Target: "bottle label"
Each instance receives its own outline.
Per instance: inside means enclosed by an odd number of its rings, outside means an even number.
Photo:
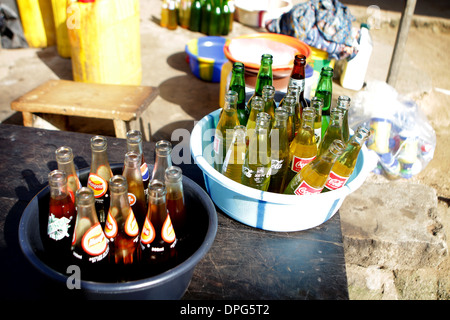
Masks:
[[[53,214],[50,214],[49,218],[48,223],[47,233],[49,237],[50,238],[57,241],[70,236],[68,232],[69,228],[70,228],[70,224],[72,217],[69,219],[65,217],[60,218],[56,218]]]
[[[88,230],[83,236],[81,242],[83,250],[87,253],[92,256],[96,256],[100,255],[106,251],[107,247],[107,241],[105,235],[99,222],[98,222],[90,228]]]
[[[315,188],[311,186],[304,181],[302,181],[299,186],[295,189],[294,193],[297,195],[303,195],[312,194],[316,194],[321,192],[323,188]]]
[[[132,193],[128,193],[128,199],[130,206],[132,206],[136,203],[137,199],[136,201],[136,196]]]
[[[149,244],[150,243],[154,240],[155,236],[155,232],[154,228],[152,224],[148,218],[148,216],[147,215],[141,234],[141,243],[145,244]]]
[[[267,169],[266,167],[257,167],[256,170],[252,170],[249,168],[244,166],[243,169],[243,173],[247,178],[252,179],[253,179],[254,182],[259,184],[264,182],[265,179],[270,177],[271,173],[271,168]]]
[[[281,160],[273,159],[271,161],[271,167],[272,171],[275,170],[279,170],[283,167],[284,159]]]
[[[222,142],[220,137],[216,134],[214,137],[214,139],[213,148],[215,153],[218,154],[220,153],[220,148],[222,143],[220,142]]]
[[[105,234],[108,239],[114,238],[117,235],[118,229],[117,223],[111,213],[111,209],[110,208],[105,224]]]
[[[138,225],[133,211],[130,207],[130,211],[125,223],[125,233],[130,236],[133,237],[133,236],[137,236],[139,232],[139,230]]]
[[[107,190],[107,185],[108,187],[107,181],[98,175],[90,172],[87,185],[93,190],[95,198],[99,198],[106,194]]]
[[[331,171],[327,179],[327,181],[325,185],[325,187],[331,190],[335,190],[340,188],[345,185],[349,177],[344,177],[337,174],[332,171]]]
[[[175,241],[176,237],[175,232],[173,228],[169,214],[170,213],[168,213],[165,221],[162,228],[161,232],[161,236],[164,241],[168,243],[171,243]]]
[[[149,180],[149,173],[148,166],[145,162],[141,165],[140,169],[143,181],[145,182],[145,181]]]
[[[308,158],[302,158],[295,156],[293,156],[291,170],[295,172],[299,172],[310,162],[312,161],[317,157],[315,156]]]
[[[299,87],[299,95],[303,90],[304,92],[305,86],[305,79],[296,79],[290,78],[289,85],[295,85]]]

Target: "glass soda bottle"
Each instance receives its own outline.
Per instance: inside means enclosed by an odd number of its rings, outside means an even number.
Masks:
[[[200,28],[201,33],[208,34],[211,15],[212,9],[212,0],[205,0],[201,2],[203,3],[202,4],[201,21]]]
[[[351,99],[348,96],[342,95],[338,97],[337,102],[335,109],[336,108],[341,110],[343,115],[342,122],[342,129],[343,141],[346,143],[349,139],[350,134],[349,134],[348,113],[350,106]]]
[[[196,32],[200,32],[201,28],[201,23],[202,5],[201,0],[193,0],[192,5],[191,3],[191,8],[189,24],[189,30]]]
[[[264,191],[267,191],[270,183],[271,167],[271,148],[269,132],[270,130],[270,117],[265,113],[259,113],[257,117],[255,130],[249,138],[249,144],[246,151],[245,160],[242,168],[241,183],[247,186]]]
[[[324,186],[331,169],[337,158],[344,151],[345,147],[344,143],[340,140],[335,140],[330,146],[330,148],[323,154],[319,156],[307,165],[298,173],[294,177],[288,184],[284,192],[286,194],[302,195],[320,193]]]
[[[104,231],[106,236],[109,241],[110,249],[110,261],[118,265],[130,265],[138,259],[137,252],[139,237],[139,227],[134,214],[133,210],[130,206],[128,199],[128,187],[127,180],[124,176],[116,175],[110,179],[111,202]]]
[[[212,3],[210,20],[208,32],[208,35],[213,36],[220,36],[222,32],[223,27],[222,10],[221,4],[221,0],[212,0]]]
[[[227,151],[226,155],[222,169],[222,174],[236,182],[241,183],[242,164],[244,163],[247,144],[246,143],[246,127],[241,125],[237,125],[234,129],[233,139]]]
[[[352,136],[347,144],[345,149],[341,155],[339,156],[334,164],[326,182],[325,186],[322,192],[326,192],[338,189],[345,185],[347,181],[352,173],[355,167],[359,153],[363,145],[370,135],[370,131],[366,128],[360,125],[357,129],[354,135]]]
[[[67,177],[68,191],[74,203],[75,201],[75,194],[78,189],[82,187],[81,183],[77,174],[75,168],[73,160],[73,153],[71,148],[67,146],[62,146],[55,151],[56,159],[59,170],[64,171]]]
[[[288,114],[287,125],[287,131],[289,145],[291,143],[295,136],[296,131],[295,126],[296,122],[295,111],[296,106],[295,97],[294,95],[286,95],[283,99],[283,105],[278,108],[280,108],[285,109]]]
[[[222,0],[222,20],[223,18],[222,30],[221,35],[228,35],[228,34],[231,30],[232,13],[230,8],[229,5],[228,0]]]
[[[271,54],[263,54],[261,57],[261,61],[255,85],[255,91],[254,93],[247,103],[247,107],[251,109],[252,105],[251,102],[256,95],[262,97],[262,93],[264,86],[269,85],[273,85],[273,73],[272,69],[273,57]]]
[[[275,88],[271,85],[265,85],[263,89],[262,95],[264,102],[264,112],[265,112],[270,115],[272,124],[274,122],[275,110],[275,103],[274,99],[275,95]]]
[[[188,29],[189,27],[190,16],[191,8],[191,0],[180,0],[179,5],[179,22],[182,28]]]
[[[127,141],[127,152],[133,152],[137,153],[141,155],[141,162],[140,169],[144,188],[145,198],[147,198],[149,181],[150,181],[150,174],[147,163],[146,163],[143,150],[142,137],[142,132],[138,130],[131,130],[126,133]]]
[[[152,264],[168,262],[175,255],[176,235],[167,209],[166,198],[166,188],[163,182],[155,181],[150,184],[149,191],[149,202],[148,211],[140,239],[141,251],[141,261]]]
[[[287,175],[287,182],[289,182],[299,171],[316,157],[317,153],[317,146],[315,142],[314,127],[315,112],[313,108],[310,107],[303,110],[301,126],[297,134],[293,140],[290,145],[290,160],[289,169]]]
[[[314,130],[316,141],[317,146],[319,146],[322,138],[322,116],[323,98],[313,97],[311,100],[311,107],[315,109],[315,113]]]
[[[331,112],[330,119],[330,123],[320,144],[318,148],[318,155],[323,154],[329,147],[334,140],[337,139],[344,141],[342,133],[342,124],[343,114],[341,109],[334,108]]]
[[[171,154],[172,150],[172,145],[170,141],[164,140],[159,140],[155,146],[155,164],[153,169],[152,176],[150,184],[156,180],[164,182],[165,177],[165,171],[167,168],[172,166]]]
[[[245,126],[247,123],[249,115],[249,111],[246,107],[245,98],[246,100],[245,83],[244,72],[245,68],[243,63],[239,62],[235,62],[233,66],[230,84],[228,89],[235,92],[238,94],[237,101],[237,113],[240,124]]]
[[[122,175],[125,177],[127,185],[129,205],[133,211],[136,220],[140,229],[142,229],[145,219],[147,212],[147,203],[145,194],[144,189],[140,167],[141,155],[135,152],[127,152],[125,155],[124,167]]]
[[[275,111],[275,122],[270,134],[271,142],[271,176],[268,191],[277,193],[281,193],[284,191],[286,175],[288,169],[290,157],[289,150],[289,145],[287,129],[288,112],[283,108],[277,108]]]
[[[297,85],[293,84],[292,84],[288,86],[286,94],[281,100],[279,103],[279,107],[281,107],[284,105],[286,97],[291,95],[295,98],[294,102],[297,109],[298,101],[299,92],[298,94],[299,87]]]
[[[95,206],[95,202],[94,191],[87,187],[81,187],[76,193],[76,203],[77,217],[75,225],[75,230],[73,235],[71,248],[73,256],[81,270],[81,274],[83,278],[91,280],[100,280],[105,278],[105,271],[108,263],[107,258],[109,251],[109,245],[99,221]]]
[[[169,30],[173,30],[177,29],[178,23],[178,15],[176,5],[177,7],[176,0],[167,0],[168,4],[167,5],[168,9],[168,14],[167,27]]]
[[[160,26],[166,28],[168,27],[169,15],[168,4],[168,0],[162,0],[161,5],[161,15]]]
[[[181,168],[176,166],[172,166],[167,168],[165,174],[165,184],[167,193],[166,196],[166,204],[169,215],[173,225],[174,230],[178,240],[182,242],[185,240],[188,234],[187,215],[185,204],[183,184],[182,181],[183,177]]]
[[[332,85],[333,69],[330,67],[323,67],[321,71],[319,79],[316,90],[315,96],[323,99],[322,116],[322,137],[323,137],[328,127],[329,123],[332,95]]]
[[[107,152],[107,139],[102,136],[95,136],[91,138],[91,147],[92,161],[87,184],[94,192],[96,210],[100,223],[103,229],[105,223],[110,201],[108,183],[112,176],[112,172],[109,164]]]
[[[225,103],[216,128],[215,132],[213,148],[214,150],[214,166],[217,171],[222,172],[222,167],[224,158],[226,154],[227,149],[231,142],[233,134],[234,127],[240,124],[238,118],[236,106],[238,95],[235,91],[228,91],[225,97]]]
[[[49,173],[48,178],[50,193],[49,209],[48,216],[47,230],[48,242],[47,240],[49,250],[53,256],[64,256],[68,257],[70,254],[71,242],[75,225],[76,215],[74,200],[76,200],[70,196],[69,191],[66,172],[60,170],[54,170]]]
[[[247,137],[256,127],[256,120],[257,116],[260,112],[264,112],[264,101],[262,97],[256,96],[255,96],[251,103],[252,103],[251,109],[247,124],[246,125]]]
[[[298,121],[298,124],[297,128],[299,128],[299,124],[302,118],[302,110],[309,106],[304,96],[305,84],[305,75],[306,57],[301,54],[296,54],[294,59],[294,63],[292,71],[290,76],[289,85],[296,85],[298,88],[298,90],[296,99],[298,104],[298,109],[296,109],[296,113]]]

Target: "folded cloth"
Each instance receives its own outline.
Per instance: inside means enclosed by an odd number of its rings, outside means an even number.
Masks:
[[[357,54],[354,45],[357,34],[357,30],[352,28],[352,23],[355,19],[351,14],[348,8],[337,0],[311,0],[309,1],[295,5],[291,10],[285,13],[278,18],[271,20],[266,23],[266,28],[269,32],[283,34],[295,37],[309,45],[328,52],[329,58],[338,60],[346,58],[350,58]]]

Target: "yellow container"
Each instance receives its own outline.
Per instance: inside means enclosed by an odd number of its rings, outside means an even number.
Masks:
[[[17,0],[17,3],[21,19],[25,38],[29,46],[33,48],[41,48],[54,45],[56,42],[55,27],[51,0]]]
[[[67,5],[67,0],[52,0],[52,4],[54,21],[56,34],[56,38],[57,50],[59,55],[64,58],[69,58],[71,54],[70,49],[71,51],[66,22],[67,13],[66,15]]]
[[[311,97],[315,96],[315,92],[318,82],[322,68],[328,66],[334,69],[335,65],[335,59],[329,59],[327,52],[316,48],[311,46],[311,55],[309,60],[308,58],[308,62],[313,68],[312,84],[311,93]]]
[[[71,52],[73,75],[74,80],[81,82],[131,85],[140,85],[142,77],[139,18],[139,0],[86,0],[82,1],[68,0],[67,5],[67,25],[69,38],[71,46]]]

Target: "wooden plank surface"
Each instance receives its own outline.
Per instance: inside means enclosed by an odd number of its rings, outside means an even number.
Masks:
[[[17,111],[33,113],[46,113],[106,119],[119,119],[125,121],[129,121],[138,118],[140,115],[158,95],[158,88],[147,86],[140,86],[97,84],[77,82],[65,80],[50,80],[17,99],[11,103],[11,109]]]

